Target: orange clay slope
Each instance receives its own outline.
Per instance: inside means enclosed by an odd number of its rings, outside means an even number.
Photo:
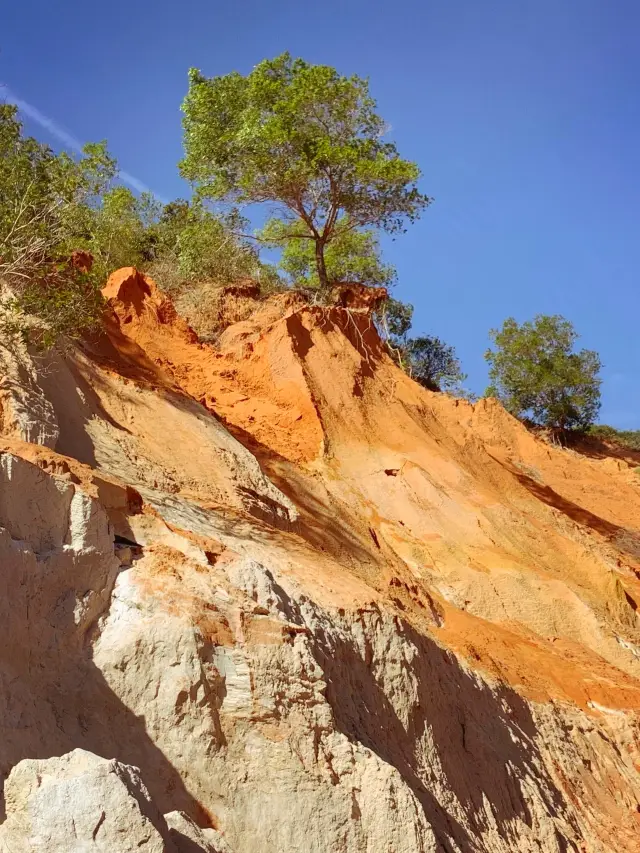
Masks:
[[[214,414],[259,461],[263,471],[298,510],[298,521],[281,536],[306,552],[307,573],[313,574],[313,553],[322,565],[364,584],[416,626],[533,699],[560,698],[601,713],[640,706],[640,634],[636,609],[640,596],[640,479],[623,459],[593,459],[537,439],[491,398],[472,404],[423,389],[393,364],[365,311],[305,306],[296,295],[279,295],[259,304],[250,319],[227,328],[217,346],[202,344],[151,280],[129,267],[112,275],[104,291],[110,311],[107,338],[85,352],[93,364],[142,388],[157,388],[184,395]],[[172,429],[150,410],[147,428],[151,434]],[[193,493],[192,484],[174,477],[173,492]],[[350,607],[336,591],[336,605]]]

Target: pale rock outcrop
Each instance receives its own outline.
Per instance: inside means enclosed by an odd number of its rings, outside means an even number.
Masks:
[[[10,853],[82,853],[92,851],[127,853],[175,853],[164,819],[153,803],[136,769],[113,760],[105,760],[79,748],[59,758],[21,761],[12,771],[5,783],[4,794],[7,819],[0,827],[0,850]]]
[[[326,678],[295,603],[275,585],[270,572],[241,558],[240,576],[251,575],[263,592],[257,602],[236,587],[233,600],[224,596],[225,588],[235,589],[223,572],[203,578],[196,565],[168,554],[161,555],[164,567],[151,552],[117,580],[112,610],[102,623],[93,658],[111,687],[136,714],[145,713],[148,731],[202,803],[207,802],[219,819],[233,850],[273,852],[290,849],[306,852],[392,849],[398,853],[437,851],[437,841],[415,793],[394,765],[340,731],[326,697]],[[236,645],[225,626],[234,622],[234,614],[258,643]],[[197,613],[196,590],[202,602],[210,602],[208,622]],[[167,558],[172,558],[179,584],[163,576]],[[157,597],[162,592],[176,605],[168,611]],[[333,631],[330,616],[321,613],[323,629]],[[151,587],[144,578],[156,576],[160,583]],[[257,605],[259,611],[250,625],[248,615]],[[269,600],[280,604],[269,609]],[[215,625],[216,609],[221,623]]]
[[[0,646],[0,780],[22,759],[64,754],[77,747],[141,767],[161,811],[181,809],[197,816],[199,809],[175,770],[147,735],[144,716],[136,719],[122,699],[113,693],[93,661],[91,644],[101,615],[109,610],[114,581],[123,567],[114,550],[113,531],[102,504],[65,476],[54,476],[13,453],[0,452],[0,618],[3,640]]]
[[[53,407],[42,388],[38,372],[36,357],[29,353],[26,345],[17,340],[9,348],[0,343],[0,434],[49,447],[54,449],[60,432]],[[47,360],[40,365],[41,370]]]
[[[102,506],[67,479],[51,476],[32,463],[9,453],[0,453],[0,617],[3,639],[0,649],[0,719],[2,723],[2,741],[0,747],[0,778],[21,759],[65,752],[77,744],[83,727],[83,704],[77,695],[94,682],[86,651],[88,638],[100,613],[106,609],[119,564],[114,555],[109,523]]]
[[[0,853],[100,853],[224,853],[232,853],[223,838],[213,829],[201,829],[183,812],[173,812],[163,817],[150,796],[137,768],[99,757],[81,748],[62,756],[38,760],[26,759],[14,767],[4,785],[4,796],[7,818],[0,827]]]

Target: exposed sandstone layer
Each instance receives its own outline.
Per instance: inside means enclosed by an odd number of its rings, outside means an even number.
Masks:
[[[22,759],[48,758],[79,747],[139,769],[159,812],[181,811],[170,832],[191,825],[191,843],[226,845],[236,853],[474,851],[640,851],[639,777],[640,641],[636,602],[640,600],[640,481],[624,458],[592,458],[544,444],[489,399],[473,405],[423,390],[392,365],[365,311],[303,306],[291,296],[278,296],[224,332],[216,347],[202,344],[150,280],[130,269],[114,274],[105,291],[111,312],[105,337],[30,369],[30,392],[19,397],[24,415],[4,431],[0,495],[2,618],[10,641],[0,653],[2,688],[0,766],[5,775]],[[46,411],[51,441],[27,428]]]

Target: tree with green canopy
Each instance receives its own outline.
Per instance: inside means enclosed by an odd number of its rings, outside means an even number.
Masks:
[[[571,322],[559,315],[537,315],[534,320],[519,324],[512,318],[505,320],[501,329],[489,332],[496,349],[485,352],[491,383],[485,395],[497,397],[513,415],[562,432],[573,429],[584,430],[594,422],[600,407],[600,358],[595,351],[587,350],[573,351],[578,336]]]
[[[28,279],[45,264],[78,246],[71,245],[86,226],[84,210],[98,199],[116,175],[116,163],[107,153],[105,143],[87,144],[79,161],[64,153],[56,154],[46,145],[31,137],[25,137],[14,105],[5,104],[0,107],[0,275],[13,281]]]
[[[266,238],[285,249],[285,262],[294,268],[302,263],[303,275],[307,275],[309,254],[315,266],[314,277],[322,290],[330,287],[332,269],[341,272],[331,245],[348,247],[350,259],[362,257],[363,243],[372,238],[352,236],[374,228],[393,233],[417,218],[431,200],[416,187],[420,172],[416,164],[401,158],[392,142],[385,140],[386,127],[369,92],[368,82],[358,77],[345,77],[329,66],[311,64],[286,54],[261,62],[246,77],[237,72],[209,79],[193,68],[189,74],[189,90],[183,105],[185,156],[180,165],[182,176],[194,184],[201,198],[237,204],[268,203],[276,208],[280,225],[269,224]],[[298,247],[308,241],[311,251]],[[292,241],[298,248],[286,251]]]

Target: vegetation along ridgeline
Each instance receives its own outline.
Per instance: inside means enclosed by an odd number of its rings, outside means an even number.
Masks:
[[[311,64],[286,54],[260,63],[249,73],[208,78],[192,68],[183,108],[185,153],[179,171],[193,186],[193,198],[162,204],[147,192],[138,196],[118,183],[118,169],[104,142],[88,144],[79,158],[59,153],[24,133],[14,105],[0,105],[0,330],[4,346],[18,335],[46,348],[97,328],[103,306],[98,290],[111,270],[132,264],[157,276],[176,300],[188,299],[194,317],[205,313],[212,287],[249,279],[258,282],[263,293],[295,287],[317,303],[326,301],[336,283],[351,282],[390,289],[396,282],[396,270],[381,258],[379,234],[401,232],[423,212],[432,200],[419,189],[420,169],[400,156],[363,78],[342,76],[329,66]],[[490,334],[494,347],[486,352],[491,384],[485,393],[497,397],[515,417],[558,433],[585,432],[634,447],[636,433],[618,433],[610,427],[593,427],[600,407],[600,357],[592,350],[575,351],[576,331],[564,317],[540,315],[522,324],[511,318]],[[454,349],[436,336],[409,337],[414,307],[389,296],[375,319],[398,364],[428,389],[463,394],[465,376]],[[242,207],[258,204],[268,206],[271,217],[253,234]],[[277,265],[264,261],[262,249],[278,250]],[[74,256],[83,251],[91,255],[92,264],[74,262]]]

